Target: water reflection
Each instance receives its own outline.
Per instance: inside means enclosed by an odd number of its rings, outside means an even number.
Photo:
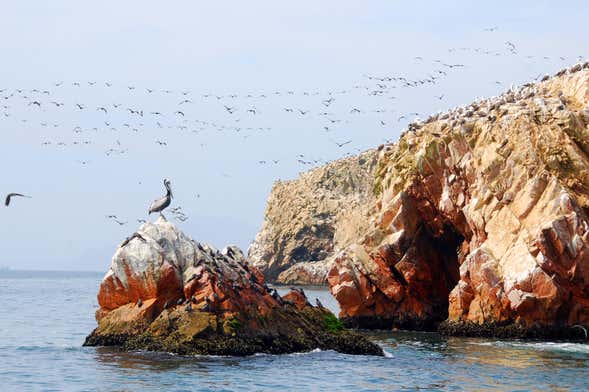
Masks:
[[[225,366],[239,366],[238,358],[234,357],[192,356],[186,356],[176,355],[169,353],[160,353],[143,351],[125,352],[116,348],[106,347],[97,347],[95,353],[96,362],[105,366],[114,366],[121,369],[142,370],[147,370],[151,372],[166,372],[172,370],[180,370],[188,368],[191,371],[206,371],[209,365],[213,363]]]

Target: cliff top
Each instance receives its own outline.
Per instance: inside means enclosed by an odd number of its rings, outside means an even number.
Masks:
[[[577,152],[565,151],[560,139],[566,134],[573,141],[573,145],[585,152],[589,150],[589,144],[581,135],[573,133],[571,112],[582,110],[589,117],[589,62],[558,71],[554,77],[545,76],[539,83],[528,83],[518,88],[513,88],[498,96],[480,100],[471,104],[433,115],[423,122],[418,121],[410,124],[397,143],[379,147],[379,160],[374,187],[376,195],[382,191],[382,181],[389,181],[393,189],[399,189],[414,179],[415,175],[427,171],[428,160],[439,158],[439,149],[453,140],[464,140],[470,153],[478,146],[494,143],[503,156],[517,152],[512,158],[522,162],[531,170],[545,170],[562,178],[575,194],[587,204],[585,184],[589,184],[586,172],[576,173],[576,169],[581,169]],[[494,184],[501,188],[505,184]],[[395,162],[389,167],[388,162]],[[478,157],[485,160],[489,157]]]

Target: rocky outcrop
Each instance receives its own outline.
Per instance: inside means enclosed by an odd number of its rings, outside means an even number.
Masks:
[[[484,334],[507,336],[584,336],[583,326],[589,325],[589,65],[584,64],[516,90],[432,117],[423,123],[412,123],[397,144],[379,147],[374,189],[377,194],[376,208],[362,240],[339,253],[328,277],[331,291],[342,307],[340,316],[349,325],[364,327],[434,329],[443,321],[442,330],[451,333]]]
[[[139,349],[187,354],[248,355],[258,352],[281,353],[312,350],[316,348],[331,349],[346,353],[383,355],[381,348],[358,334],[343,330],[337,318],[325,308],[311,306],[301,291],[292,292],[283,298],[265,284],[263,275],[254,267],[250,266],[238,248],[228,247],[220,251],[192,240],[170,223],[160,217],[156,222],[143,224],[138,233],[123,243],[115,253],[110,269],[101,283],[98,295],[99,309],[95,315],[99,325],[86,339],[85,345],[115,345],[130,350]]]
[[[262,227],[249,249],[248,256],[252,262],[270,281],[288,284],[323,284],[337,252],[360,239],[367,227],[369,211],[376,204],[372,187],[377,151],[371,150],[356,156],[335,161],[305,173],[295,180],[275,183],[270,194]]]

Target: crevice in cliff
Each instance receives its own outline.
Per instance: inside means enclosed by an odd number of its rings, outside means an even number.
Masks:
[[[439,261],[438,267],[439,269],[438,274],[434,271],[433,276],[441,280],[440,289],[442,292],[439,293],[440,307],[433,316],[438,322],[445,320],[448,316],[449,295],[451,290],[457,285],[460,277],[459,270],[460,266],[459,261],[459,254],[458,250],[465,238],[459,232],[455,230],[453,226],[446,224],[443,229],[442,235],[432,240],[432,251],[438,253]]]
[[[426,224],[418,231],[415,241],[416,252],[414,256],[421,269],[428,268],[427,279],[415,282],[411,288],[411,281],[409,289],[418,289],[423,294],[419,300],[423,302],[424,308],[424,329],[431,329],[436,328],[438,323],[448,318],[449,294],[459,281],[459,260],[458,249],[465,239],[451,224],[444,224],[441,231],[434,232]]]

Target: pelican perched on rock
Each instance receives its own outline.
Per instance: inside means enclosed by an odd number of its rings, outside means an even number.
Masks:
[[[162,211],[169,206],[173,197],[170,185],[171,185],[171,181],[165,178],[163,182],[166,189],[166,195],[161,198],[154,201],[149,208],[148,214],[155,212],[159,212],[162,217],[163,217]]]

